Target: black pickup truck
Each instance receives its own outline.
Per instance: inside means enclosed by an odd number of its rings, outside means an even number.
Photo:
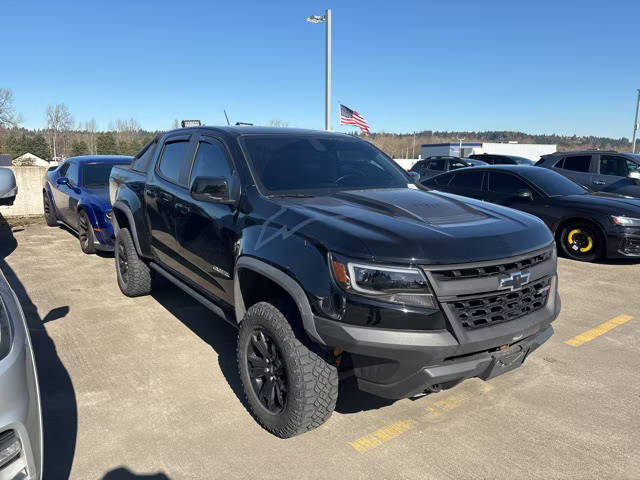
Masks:
[[[237,361],[249,408],[264,428],[281,437],[289,437],[320,426],[331,414],[337,401],[339,370],[354,374],[360,389],[382,397],[397,399],[448,388],[471,376],[487,379],[518,367],[530,353],[553,335],[551,324],[559,312],[554,238],[541,220],[522,212],[454,195],[417,189],[411,176],[372,144],[354,137],[329,132],[253,127],[201,127],[178,129],[156,137],[126,166],[112,168],[110,190],[116,234],[115,261],[119,286],[126,296],[148,295],[157,274],[169,280],[238,328]]]

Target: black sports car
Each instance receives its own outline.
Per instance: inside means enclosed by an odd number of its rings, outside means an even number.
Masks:
[[[600,192],[592,192],[552,170],[512,165],[497,165],[484,167],[465,168],[433,177],[421,182],[428,188],[475,198],[521,210],[541,218],[554,234],[560,251],[570,258],[583,261],[593,261],[602,256],[610,258],[623,257],[640,257],[640,200],[615,194]]]

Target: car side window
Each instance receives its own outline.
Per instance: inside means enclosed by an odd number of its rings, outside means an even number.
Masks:
[[[145,151],[139,154],[133,159],[131,167],[132,170],[145,173],[148,169],[149,165],[155,151],[157,145],[157,141],[153,141],[148,147]]]
[[[482,190],[482,184],[484,172],[478,171],[470,171],[468,172],[459,172],[455,174],[449,185],[453,187],[463,188],[477,190]]]
[[[78,185],[79,183],[79,168],[78,164],[74,162],[70,162],[69,165],[68,172],[67,170],[66,176],[73,185]]]
[[[178,183],[180,178],[181,171],[190,142],[187,139],[165,143],[159,163],[159,171],[162,177],[174,183]]]
[[[628,159],[625,159],[627,164],[627,166],[629,173],[637,172],[640,171],[640,164],[639,164]]]
[[[506,193],[511,194],[523,189],[530,189],[526,183],[513,175],[497,172],[490,172],[489,179],[489,191],[497,193]]]
[[[453,170],[461,168],[467,167],[468,165],[460,161],[456,160],[451,160],[450,163],[449,170]]]
[[[600,155],[600,175],[610,175],[623,177],[627,177],[629,173],[627,165],[627,161],[624,157],[613,155]]]
[[[432,180],[430,183],[433,185],[441,186],[445,186],[449,185],[450,182],[454,175],[455,174],[443,174],[435,177],[434,176]]]
[[[203,177],[224,178],[230,180],[232,173],[232,168],[222,144],[216,140],[201,140],[198,145],[196,154],[190,177],[191,182],[198,177]]]
[[[58,173],[59,177],[65,177],[69,168],[70,164],[71,163],[67,162],[60,166]]]
[[[561,168],[568,170],[579,172],[589,172],[589,170],[591,159],[591,155],[579,155],[577,156],[571,156],[565,157],[563,165]]]
[[[441,159],[437,160],[432,160],[429,164],[427,168],[431,170],[444,171],[445,167],[445,161],[444,159]]]

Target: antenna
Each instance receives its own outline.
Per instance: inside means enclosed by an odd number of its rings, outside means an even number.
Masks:
[[[230,126],[230,122],[226,112],[227,111],[223,109],[226,120],[228,126]]]

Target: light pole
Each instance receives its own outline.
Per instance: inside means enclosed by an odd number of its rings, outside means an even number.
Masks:
[[[640,105],[640,89],[638,89],[638,95],[636,107],[635,119],[633,132],[632,147],[632,153],[635,153],[636,148],[636,135],[638,127],[638,120]]]
[[[466,139],[464,138],[458,138],[459,144],[459,156],[462,157],[462,142]]]
[[[308,17],[306,21],[313,23],[318,23],[325,22],[326,30],[326,54],[325,77],[325,130],[331,130],[330,119],[331,87],[331,9],[327,9],[324,16],[320,16],[316,15]]]

